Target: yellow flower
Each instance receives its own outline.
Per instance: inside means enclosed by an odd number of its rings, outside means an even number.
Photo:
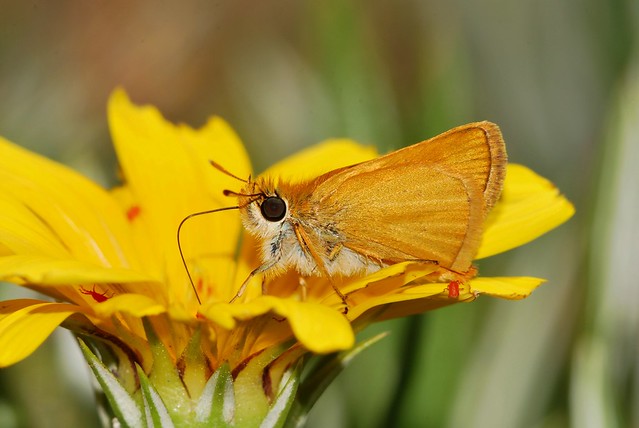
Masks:
[[[512,299],[527,297],[543,280],[529,277],[490,278],[478,277],[460,286],[458,298],[445,284],[426,281],[433,267],[403,262],[362,278],[345,279],[339,286],[348,295],[349,311],[346,316],[341,312],[342,301],[325,278],[300,278],[292,272],[264,283],[266,294],[262,295],[262,278],[254,278],[241,298],[229,304],[243,281],[258,263],[250,237],[240,240],[241,224],[236,210],[192,218],[184,226],[180,242],[202,305],[198,301],[178,253],[176,230],[181,220],[192,213],[230,206],[234,201],[222,195],[224,189],[237,189],[238,182],[209,166],[212,159],[242,178],[251,175],[250,161],[238,137],[222,119],[214,117],[199,130],[166,122],[155,108],[133,106],[121,89],[113,94],[108,107],[109,121],[125,185],[109,192],[69,169],[0,139],[0,279],[39,291],[54,300],[22,299],[0,302],[0,367],[12,364],[31,354],[60,324],[93,343],[106,343],[118,357],[119,374],[123,379],[127,364],[140,366],[140,371],[121,381],[130,394],[145,386],[144,376],[160,376],[158,367],[169,367],[183,385],[181,409],[169,407],[168,412],[197,414],[198,400],[213,372],[227,366],[238,389],[244,374],[257,369],[250,363],[257,358],[259,371],[278,360],[287,368],[305,352],[326,353],[349,349],[354,345],[353,324],[413,314],[462,301],[471,301],[481,294]],[[547,181],[520,165],[509,165],[503,196],[488,218],[478,259],[524,244],[567,220],[574,213],[571,204]],[[273,166],[266,173],[275,176],[309,177],[377,156],[374,150],[347,140],[329,140]],[[257,409],[243,409],[237,400],[235,416],[267,412],[275,392]],[[166,405],[170,393],[157,389]],[[272,379],[282,378],[283,368]]]

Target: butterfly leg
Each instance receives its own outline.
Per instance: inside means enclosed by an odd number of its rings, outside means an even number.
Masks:
[[[338,243],[332,248],[328,256],[329,260],[333,261],[338,255],[344,247],[345,246],[341,243]]]
[[[347,301],[347,295],[346,295],[340,291],[333,281],[329,276],[329,281],[334,291],[338,296],[341,300],[344,307],[342,311],[344,315],[348,314],[349,309],[349,305]]]
[[[307,282],[304,278],[300,276],[299,279],[299,284],[301,292],[301,301],[306,301],[307,297]]]
[[[244,281],[233,298],[228,303],[232,303],[236,300],[243,295],[249,283],[254,276],[268,270],[276,264],[279,260],[279,258],[269,263],[262,264],[251,272]],[[262,282],[262,292],[264,292],[264,288],[265,286],[264,282]]]
[[[343,294],[333,282],[322,258],[314,245],[312,245],[312,241],[302,227],[298,224],[294,224],[293,227],[298,241],[303,252],[313,258],[317,266],[317,271],[324,277],[328,278],[334,291],[340,298],[344,306],[343,314],[347,314],[349,309],[347,301],[347,296]],[[330,251],[329,260],[334,260],[343,248],[343,244],[339,243]]]
[[[250,281],[258,272],[257,272],[259,268],[251,272],[248,276],[244,281],[233,298],[228,303],[232,303],[240,297],[242,296],[247,286]]]

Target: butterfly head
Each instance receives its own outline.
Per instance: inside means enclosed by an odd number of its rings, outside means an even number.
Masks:
[[[281,232],[282,226],[290,216],[288,200],[280,195],[272,181],[267,179],[258,178],[257,180],[248,182],[246,186],[238,193],[227,191],[225,193],[230,196],[237,196],[239,209],[243,224],[249,233],[262,239],[266,239],[273,238]]]

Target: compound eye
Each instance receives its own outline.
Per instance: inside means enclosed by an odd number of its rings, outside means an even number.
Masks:
[[[263,217],[267,220],[273,222],[277,222],[283,219],[286,214],[287,209],[284,200],[277,196],[266,197],[262,203],[260,207]]]

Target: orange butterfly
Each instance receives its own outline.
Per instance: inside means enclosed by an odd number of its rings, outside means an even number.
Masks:
[[[473,275],[472,261],[479,248],[484,220],[500,196],[506,171],[507,157],[504,143],[499,127],[491,122],[477,122],[458,127],[430,139],[369,161],[337,169],[301,183],[276,182],[271,177],[243,180],[231,174],[213,161],[213,166],[247,184],[240,192],[224,191],[228,195],[237,196],[240,213],[245,229],[260,242],[261,265],[250,274],[233,300],[242,295],[250,278],[259,273],[277,275],[293,267],[302,275],[320,275],[328,278],[368,273],[388,265],[404,261],[420,261],[434,263],[447,272]],[[333,285],[337,293],[346,304],[346,297]]]

